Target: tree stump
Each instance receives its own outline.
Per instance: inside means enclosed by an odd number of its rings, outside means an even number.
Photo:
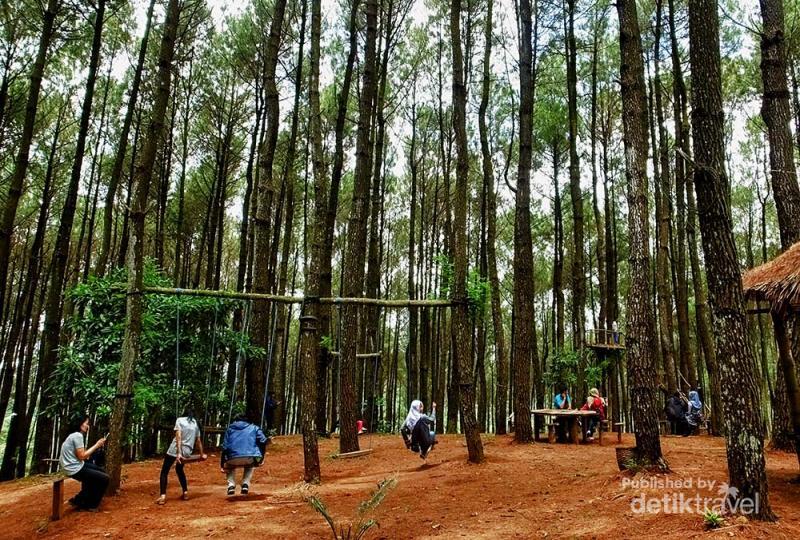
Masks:
[[[638,455],[635,447],[616,447],[616,459],[620,471],[630,470],[632,464],[638,464]]]

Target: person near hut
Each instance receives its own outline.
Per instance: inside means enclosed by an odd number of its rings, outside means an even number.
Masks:
[[[605,400],[601,397],[597,388],[591,388],[585,404],[581,408],[581,410],[586,410],[593,411],[597,414],[587,417],[586,433],[588,441],[594,441],[594,433],[600,423],[605,420],[605,413],[606,405]]]
[[[243,468],[243,473],[240,485],[240,491],[243,496],[248,494],[255,467],[262,462],[268,439],[260,427],[252,423],[246,414],[239,414],[227,428],[224,436],[220,460],[221,472],[226,473],[227,485],[227,495],[231,496],[235,494],[236,483],[234,471],[238,468]]]
[[[432,411],[430,415],[424,414],[424,405],[419,399],[412,402],[401,432],[408,448],[415,452],[419,452],[421,458],[426,459],[429,452],[436,443],[434,427],[436,416],[436,402],[432,403]]]
[[[89,430],[90,424],[90,419],[88,415],[82,415],[74,424],[70,433],[62,444],[59,459],[60,468],[68,477],[81,482],[81,489],[77,495],[68,501],[79,510],[97,512],[109,482],[109,476],[102,468],[91,462],[91,458],[104,447],[106,441],[105,437],[98,439],[92,447],[86,448],[85,437]]]
[[[676,391],[669,399],[666,404],[664,410],[667,420],[670,425],[670,433],[673,435],[682,435],[688,432],[688,424],[686,420],[686,402],[683,398],[680,392]]]
[[[276,428],[275,423],[275,414],[278,407],[281,403],[281,401],[276,400],[274,392],[269,392],[265,404],[265,416],[267,431],[271,431]]]
[[[703,423],[703,407],[700,399],[699,394],[696,390],[689,391],[688,398],[687,410],[685,417],[687,423],[689,427],[686,434],[687,435],[696,430]]]
[[[164,505],[166,501],[166,495],[169,471],[175,464],[175,471],[182,489],[181,500],[188,500],[188,485],[184,469],[184,459],[191,457],[196,445],[199,449],[199,453],[202,460],[208,459],[203,450],[200,428],[191,409],[186,409],[183,416],[177,418],[174,428],[174,437],[168,449],[163,462],[160,477],[160,496],[155,502],[160,505]]]

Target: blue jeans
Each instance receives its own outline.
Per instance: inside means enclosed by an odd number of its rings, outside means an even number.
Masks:
[[[596,429],[599,423],[599,419],[595,416],[590,416],[587,421],[587,431],[589,432],[590,436],[593,436]]]

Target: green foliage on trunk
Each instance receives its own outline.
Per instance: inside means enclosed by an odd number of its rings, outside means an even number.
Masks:
[[[143,315],[142,360],[137,366],[131,413],[133,419],[144,419],[153,415],[163,418],[173,417],[177,403],[180,410],[191,405],[201,419],[207,410],[227,413],[231,389],[227,387],[224,376],[209,377],[209,369],[220,370],[229,362],[236,362],[240,346],[242,357],[263,354],[260,350],[251,345],[248,336],[233,329],[229,323],[235,309],[244,307],[241,302],[209,298],[173,295],[146,295]],[[76,306],[75,313],[66,326],[73,339],[60,352],[60,359],[51,388],[55,397],[49,413],[74,415],[88,411],[102,427],[110,416],[115,393],[124,334],[126,290],[118,285],[126,280],[125,269],[116,269],[103,278],[94,277],[72,289],[68,294]],[[144,281],[146,286],[169,286],[172,281],[149,262],[145,268]],[[176,348],[180,350],[180,388],[175,388]],[[180,336],[176,331],[180,315]]]

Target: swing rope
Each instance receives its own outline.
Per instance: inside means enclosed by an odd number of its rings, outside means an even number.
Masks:
[[[231,391],[231,398],[229,406],[228,421],[229,425],[231,422],[233,408],[236,397],[236,393],[239,379],[239,372],[241,364],[242,354],[244,341],[244,337],[248,332],[249,327],[252,301],[246,304],[237,354],[233,387]]]
[[[208,426],[209,416],[209,405],[211,386],[211,375],[216,357],[215,353],[218,315],[218,306],[215,301],[212,335],[212,340],[207,377],[206,386],[205,410],[204,419],[204,425]]]
[[[269,385],[269,380],[271,372],[271,366],[274,354],[275,338],[277,326],[277,304],[273,302],[271,306],[272,310],[271,316],[272,324],[268,356],[263,393],[261,416],[259,425],[263,430],[264,424]]]
[[[371,425],[369,427],[369,440],[368,438],[369,449],[373,449],[372,442],[372,436],[375,430],[374,423],[375,425],[375,417],[374,419],[377,384],[378,376],[378,366],[381,358],[380,356],[376,356],[373,361],[373,379],[372,400],[372,404],[368,402]]]
[[[180,372],[180,340],[181,336],[180,329],[180,300],[178,297],[178,301],[176,304],[176,351],[175,374],[175,414],[177,419],[179,414]]]

